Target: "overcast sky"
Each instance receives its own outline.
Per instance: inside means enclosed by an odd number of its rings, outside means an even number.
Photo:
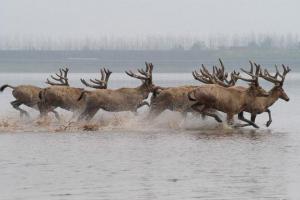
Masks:
[[[85,37],[90,36],[94,37],[106,35],[123,36],[137,36],[154,35],[158,34],[179,36],[188,35],[227,34],[272,33],[280,34],[293,33],[300,33],[300,0],[0,0],[0,35],[11,35],[24,36],[22,35],[61,37]]]

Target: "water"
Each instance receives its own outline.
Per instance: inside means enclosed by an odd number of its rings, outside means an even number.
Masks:
[[[67,66],[71,66],[71,72],[94,72],[98,71],[100,66],[104,66],[108,67],[114,72],[123,72],[128,68],[134,69],[137,67],[143,67],[145,61],[149,62],[153,62],[154,66],[159,69],[158,72],[170,73],[179,72],[190,72],[203,64],[207,66],[219,65],[218,58],[222,58],[223,62],[229,71],[243,67],[249,67],[249,59],[260,64],[265,67],[269,68],[273,68],[275,64],[279,65],[284,64],[291,66],[294,72],[299,72],[300,66],[299,52],[296,50],[262,50],[238,49],[226,49],[214,50],[192,51],[164,50],[119,50],[63,51],[0,51],[0,72],[11,72],[15,73],[24,72],[30,73],[39,72],[53,72],[57,70],[57,67]]]
[[[251,128],[233,130],[217,126],[214,121],[209,119],[204,121],[190,116],[185,120],[177,113],[165,112],[152,125],[142,120],[143,116],[148,112],[147,108],[140,109],[138,117],[127,113],[114,114],[105,112],[99,112],[92,124],[101,124],[96,131],[87,132],[83,130],[80,124],[68,124],[70,113],[62,111],[66,121],[59,123],[54,120],[47,124],[37,124],[37,118],[38,112],[25,107],[33,117],[30,121],[23,121],[18,119],[18,112],[11,107],[9,102],[13,100],[10,88],[0,95],[0,149],[0,199],[8,200],[15,199],[173,199],[299,199],[300,171],[300,147],[299,122],[300,108],[298,104],[300,96],[300,74],[292,73],[287,76],[285,89],[291,100],[287,102],[280,100],[271,107],[273,119],[270,129],[263,126],[267,119],[267,114],[259,115],[257,123],[261,127],[258,131]],[[44,81],[48,74],[5,74],[0,74],[1,84],[8,83],[14,85],[29,83],[45,87]],[[190,73],[174,73],[172,74],[154,74],[154,80],[156,84],[165,86],[189,84],[200,84],[193,80]],[[114,88],[125,86],[137,86],[139,82],[123,74],[113,73],[108,86]],[[97,74],[70,74],[70,85],[81,87],[79,77],[94,78]],[[269,89],[271,86],[263,82],[263,86]],[[104,120],[109,124],[103,124]]]

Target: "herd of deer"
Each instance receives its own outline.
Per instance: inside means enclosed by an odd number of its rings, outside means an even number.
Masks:
[[[28,112],[19,107],[23,104],[39,111],[41,116],[46,116],[49,112],[53,112],[58,120],[60,119],[59,114],[54,110],[58,107],[73,112],[73,117],[77,117],[78,120],[91,120],[100,108],[109,112],[130,111],[137,112],[137,109],[145,105],[149,105],[150,109],[147,119],[153,119],[165,110],[177,111],[182,113],[185,117],[188,112],[199,113],[203,116],[211,116],[218,122],[223,122],[217,113],[218,110],[227,114],[227,123],[233,126],[233,119],[234,115],[238,114],[238,119],[247,123],[238,126],[251,126],[258,128],[255,122],[256,115],[265,112],[269,114],[269,119],[266,124],[267,128],[272,122],[270,109],[268,108],[280,98],[289,102],[289,98],[283,89],[284,78],[291,69],[282,64],[283,71],[281,74],[276,66],[276,73],[272,76],[267,69],[263,70],[260,65],[250,62],[250,71],[240,69],[250,77],[248,78],[241,77],[239,72],[234,71],[230,73],[225,72],[224,66],[220,58],[220,67],[214,66],[211,73],[203,64],[200,70],[192,73],[193,77],[204,84],[197,86],[193,85],[174,87],[162,87],[154,85],[152,81],[153,64],[146,62],[146,69],[139,69],[137,74],[127,70],[125,74],[142,81],[141,85],[135,88],[107,89],[108,80],[112,72],[105,68],[101,69],[101,79],[90,79],[90,83],[81,78],[82,85],[95,89],[91,91],[80,88],[70,87],[68,79],[68,68],[60,69],[56,76],[51,75],[52,81],[48,79],[45,82],[51,86],[44,88],[28,85],[21,85],[16,87],[6,84],[0,88],[1,92],[8,87],[13,89],[12,93],[16,100],[11,102],[11,105],[20,112],[20,116],[29,116]],[[273,88],[267,92],[259,85],[259,77],[274,84]],[[249,83],[249,87],[237,86],[235,85],[238,80],[242,80]],[[247,112],[251,114],[251,120],[245,119],[242,112]],[[146,100],[151,92],[150,105]]]

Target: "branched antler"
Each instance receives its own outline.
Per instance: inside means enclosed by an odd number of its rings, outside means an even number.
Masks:
[[[202,69],[200,69],[198,73],[196,70],[192,72],[193,77],[197,80],[206,84],[214,84],[216,83],[213,77],[210,72],[206,69],[206,68],[203,64],[201,65]],[[214,72],[212,73],[216,73],[216,68],[214,65]]]
[[[89,83],[83,79],[80,79],[82,83],[83,84],[88,87],[94,88],[97,89],[105,89],[107,88],[107,84],[110,76],[112,72],[109,70],[105,68],[104,68],[100,70],[101,75],[101,79],[100,80],[98,79],[90,79],[90,82],[92,83]]]
[[[249,61],[250,65],[250,71],[244,70],[246,69],[241,68],[242,71],[251,77],[251,79],[249,79],[242,77],[238,75],[233,75],[233,76],[236,80],[238,79],[243,80],[249,82],[258,86],[259,85],[258,80],[260,69],[260,65],[259,65],[255,63],[254,63],[256,70],[255,68],[255,72],[254,74],[253,63],[252,61]]]
[[[272,76],[268,71],[267,69],[264,69],[264,73],[263,74],[261,69],[259,75],[259,76],[266,80],[275,84],[277,84],[281,86],[283,85],[285,78],[285,76],[292,70],[287,66],[286,68],[286,66],[282,64],[283,72],[281,75],[278,69],[277,65],[275,65],[276,72],[275,75]],[[278,79],[278,75],[281,79],[281,80]]]
[[[152,83],[152,77],[153,65],[154,64],[145,62],[146,68],[146,70],[142,69],[138,69],[139,74],[133,73],[130,69],[129,71],[125,71],[126,74],[134,78],[135,78],[145,81],[151,81]]]
[[[50,81],[47,77],[46,83],[50,85],[65,86],[69,86],[68,79],[67,74],[68,76],[69,69],[67,68],[60,68],[59,70],[59,74],[57,73],[55,73],[56,77],[52,75],[50,76],[53,80],[57,81],[57,83]]]
[[[223,63],[221,59],[219,59],[219,61],[221,66],[219,69],[217,66],[213,66],[213,71],[212,75],[202,63],[202,68],[198,71],[200,72],[194,71],[192,73],[194,78],[197,80],[206,84],[218,84],[225,87],[230,87],[235,85],[237,79],[233,76],[235,75],[239,75],[239,73],[235,72],[235,71],[230,74],[230,81],[228,75],[227,71],[225,74],[225,68]]]
[[[226,79],[228,78],[224,79],[224,80],[228,86],[234,86],[237,80],[236,76],[237,78],[240,74],[240,72],[236,72],[234,69],[234,71],[230,73],[230,80]]]

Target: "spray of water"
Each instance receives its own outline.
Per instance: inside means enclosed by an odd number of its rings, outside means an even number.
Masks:
[[[18,115],[4,116],[0,116],[0,133],[34,132],[78,132],[91,131],[95,132],[108,131],[142,131],[142,132],[170,130],[189,131],[224,132],[231,132],[234,130],[225,124],[221,124],[217,123],[213,120],[209,119],[204,120],[199,117],[189,115],[185,118],[179,113],[166,111],[152,121],[146,119],[147,112],[142,112],[136,115],[128,112],[114,113],[102,112],[96,115],[94,119],[89,122],[78,122],[68,114],[61,114],[61,121],[57,121],[54,116],[50,115],[43,118],[36,117],[24,119],[20,119]]]

